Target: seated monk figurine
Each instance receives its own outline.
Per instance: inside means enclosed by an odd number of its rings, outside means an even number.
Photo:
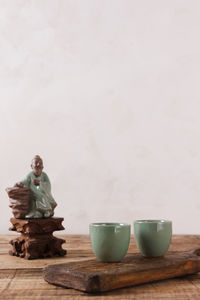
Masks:
[[[54,212],[54,209],[57,205],[51,193],[51,186],[50,181],[46,173],[42,172],[43,168],[43,162],[40,156],[36,155],[33,159],[31,165],[31,167],[33,171],[29,173],[25,179],[19,183],[16,184],[17,187],[28,187],[30,190],[30,208],[29,212],[25,216],[25,218],[47,218],[53,216]]]

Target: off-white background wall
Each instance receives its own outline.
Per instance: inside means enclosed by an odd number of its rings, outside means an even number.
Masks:
[[[44,161],[45,169],[51,180],[53,194],[58,204],[56,215],[65,217],[66,233],[88,233],[88,223],[96,221],[110,221],[131,222],[139,218],[167,218],[173,221],[174,233],[199,233],[200,199],[200,1],[188,0],[97,0],[0,0],[0,178],[1,220],[0,233],[7,233],[11,213],[5,188],[22,179],[30,170],[30,162],[35,154],[40,154]]]

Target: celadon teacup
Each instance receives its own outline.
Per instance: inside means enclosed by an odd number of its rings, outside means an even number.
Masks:
[[[163,256],[168,250],[169,246],[171,242],[172,232],[172,222],[167,220],[138,220],[134,222],[134,236],[137,246],[139,249],[142,255],[148,257],[156,257]]]
[[[117,262],[121,261],[126,254],[129,246],[130,239],[131,225],[123,223],[92,223],[89,225],[90,239],[93,251],[95,255],[100,261],[107,262]]]

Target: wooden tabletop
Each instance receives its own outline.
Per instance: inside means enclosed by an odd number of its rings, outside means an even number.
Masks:
[[[120,289],[105,293],[93,295],[71,289],[66,289],[49,284],[43,280],[42,269],[49,264],[77,261],[89,259],[94,257],[89,241],[88,235],[58,235],[67,241],[63,248],[67,249],[68,253],[66,257],[32,260],[27,260],[7,255],[10,248],[9,242],[13,237],[13,235],[0,235],[0,299],[24,300],[51,299],[77,299],[91,299],[108,299],[112,300],[133,299],[165,299],[163,300],[172,299],[180,300],[191,299],[200,299],[200,273],[182,278],[171,279],[133,287]],[[178,250],[182,251],[200,247],[200,235],[174,235],[172,241],[170,250]],[[129,249],[129,253],[138,252],[132,236]]]

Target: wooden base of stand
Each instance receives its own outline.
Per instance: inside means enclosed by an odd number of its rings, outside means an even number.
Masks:
[[[54,231],[63,230],[64,228],[62,225],[63,218],[51,217],[53,218],[33,219],[21,219],[11,218],[12,227],[8,230],[20,232],[18,233],[22,234],[17,238],[10,241],[11,246],[12,244],[12,249],[8,254],[12,255],[27,259],[33,259],[50,257],[57,256],[62,256],[66,255],[67,251],[62,248],[62,244],[66,241],[59,238],[54,237],[53,234]]]

